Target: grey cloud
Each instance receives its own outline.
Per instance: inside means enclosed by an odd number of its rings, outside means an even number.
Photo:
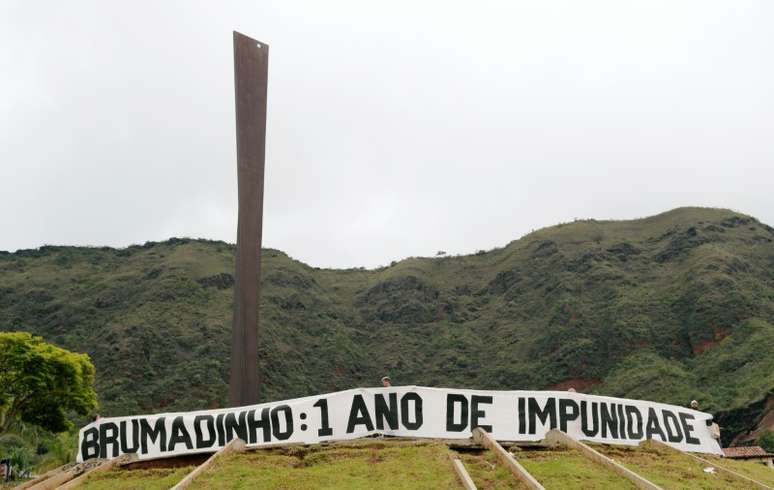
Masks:
[[[766,1],[416,2],[3,2],[0,14],[0,249],[11,250],[53,244],[126,245],[181,235],[234,241],[236,218],[231,30],[238,30],[271,44],[265,243],[315,266],[376,266],[410,255],[431,255],[438,249],[461,254],[504,244],[536,228],[579,217],[624,219],[654,214],[681,205],[727,206],[774,224],[773,67],[769,50],[774,46],[774,4]]]

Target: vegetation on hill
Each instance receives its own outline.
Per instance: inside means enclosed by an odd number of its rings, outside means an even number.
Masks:
[[[375,270],[313,268],[270,248],[263,252],[261,366],[264,399],[280,399],[377,383],[380,376],[389,373],[396,383],[498,389],[568,389],[683,404],[697,398],[705,410],[732,414],[765,400],[774,387],[774,229],[749,216],[718,209],[682,208],[648,218],[628,221],[583,220],[539,230],[498,249],[471,255],[406,259]],[[0,254],[0,330],[27,330],[65,348],[89,353],[97,368],[96,383],[103,415],[209,408],[226,404],[232,299],[234,246],[219,241],[172,239],[123,249],[51,246]]]

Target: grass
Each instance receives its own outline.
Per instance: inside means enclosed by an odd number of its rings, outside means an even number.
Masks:
[[[774,488],[774,470],[761,463],[751,460],[737,460],[701,455],[702,458],[707,460],[716,466],[724,468],[736,472],[760,482],[768,485]]]
[[[443,444],[425,441],[387,440],[367,439],[323,446],[301,446],[249,451],[224,457],[193,482],[193,489],[345,489],[358,488],[381,489],[418,489],[461,488],[449,458],[450,454],[460,458],[478,489],[517,489],[526,488],[496,458],[491,451],[471,449],[455,452]],[[707,466],[726,467],[769,485],[774,485],[774,471],[758,463],[709,457],[710,464],[698,461],[687,454],[646,443],[638,447],[614,446],[594,444],[594,448],[665,489],[707,490],[714,489],[745,489],[751,487],[747,481],[719,471],[711,475],[703,471]],[[513,452],[516,459],[547,489],[623,489],[636,488],[629,481],[585,458],[576,450],[530,448]],[[80,488],[102,490],[162,489],[171,487],[193,470],[194,466],[180,466],[171,468],[121,469],[91,475]]]
[[[636,488],[633,484],[609,470],[598,465],[584,457],[578,451],[561,449],[551,450],[541,449],[539,450],[526,450],[515,453],[516,459],[540,482],[548,489],[574,488],[579,489],[632,489]]]
[[[515,478],[510,471],[500,464],[495,455],[490,451],[464,452],[458,454],[468,472],[476,485],[478,489],[521,489],[526,487]]]
[[[593,445],[596,449],[656,484],[666,489],[704,490],[709,489],[750,489],[750,483],[725,472],[717,470],[713,473],[708,473],[703,470],[711,466],[695,459],[689,455],[643,442],[638,448],[607,445]],[[752,467],[753,463],[735,462],[719,458],[712,458],[720,466],[727,467],[742,468],[742,473],[756,470]]]
[[[196,488],[207,489],[287,488],[300,489],[334,489],[367,488],[375,489],[460,488],[448,457],[448,450],[445,445],[429,443],[392,443],[371,442],[362,444],[292,450],[251,451],[226,458],[195,481]]]
[[[83,484],[78,487],[79,489],[88,490],[166,490],[172,487],[195,467],[190,467],[139,469],[121,469],[94,474],[89,476]]]

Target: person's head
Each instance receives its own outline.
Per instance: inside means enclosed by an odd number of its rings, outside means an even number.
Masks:
[[[576,389],[572,387],[570,387],[567,391],[572,393],[576,393]]]
[[[697,410],[699,409],[699,404],[697,400],[692,400],[690,403],[690,408]]]
[[[381,378],[382,385],[385,387],[390,387],[393,385],[389,376],[385,376]]]

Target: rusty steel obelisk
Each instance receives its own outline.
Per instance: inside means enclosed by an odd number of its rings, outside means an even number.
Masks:
[[[240,406],[258,403],[259,397],[258,354],[260,271],[260,260],[262,228],[267,100],[267,83],[269,46],[239,33],[233,32],[236,123],[237,171],[238,183],[238,220],[231,361],[230,382],[230,406]]]

